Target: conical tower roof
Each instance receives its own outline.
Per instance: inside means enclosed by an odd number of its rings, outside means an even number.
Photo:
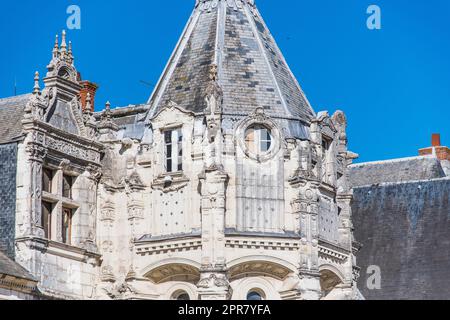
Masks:
[[[206,108],[205,91],[209,83],[211,65],[217,65],[218,82],[223,92],[223,114],[236,115],[246,115],[252,113],[257,107],[263,107],[268,115],[275,117],[298,119],[308,123],[315,114],[299,84],[289,68],[280,50],[252,0],[197,0],[191,17],[149,101],[151,115],[155,113],[172,101],[188,111],[201,112]]]

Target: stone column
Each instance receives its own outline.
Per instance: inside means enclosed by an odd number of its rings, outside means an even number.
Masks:
[[[97,252],[98,250],[96,242],[97,218],[97,194],[98,186],[101,176],[101,172],[99,167],[89,166],[87,169],[87,177],[85,181],[87,186],[87,202],[87,216],[88,228],[86,236],[83,240],[83,247],[88,250],[92,252]]]
[[[227,271],[225,253],[225,209],[226,191],[228,179],[228,175],[222,171],[215,169],[205,170],[204,175],[200,176],[202,201],[201,207],[202,221],[202,257],[201,278],[198,284],[200,300],[227,300],[231,296],[229,283],[226,275]]]
[[[319,266],[319,229],[318,222],[319,208],[317,200],[318,200],[318,192],[319,182],[313,181],[307,183],[304,187],[300,188],[300,196],[301,204],[300,208],[301,222],[300,228],[301,240],[301,248],[299,272],[299,276],[300,280],[299,285],[302,300],[317,300],[321,298],[321,292]]]
[[[30,171],[29,197],[31,225],[31,236],[44,237],[45,233],[42,224],[42,209],[41,205],[42,195],[42,177],[43,163],[47,152],[46,148],[38,144],[30,143],[27,147],[27,152],[29,156],[28,160]]]

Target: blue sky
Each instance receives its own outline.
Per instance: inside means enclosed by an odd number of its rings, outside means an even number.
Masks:
[[[441,132],[443,142],[450,146],[450,26],[447,21],[450,11],[450,0],[313,0],[257,0],[258,6],[290,65],[316,111],[342,109],[348,115],[350,148],[361,156],[359,161],[370,161],[417,155],[418,148],[429,146],[432,132]],[[77,68],[84,78],[96,82],[101,86],[96,99],[97,110],[109,99],[114,107],[146,102],[153,89],[139,81],[152,84],[156,83],[173,49],[192,10],[195,0],[130,0],[126,1],[74,0],[56,0],[38,1],[26,0],[22,1],[1,1],[0,6],[0,97],[14,95],[14,82],[16,78],[18,94],[30,92],[33,86],[34,70],[45,74],[45,68],[50,59],[55,34],[66,28],[66,8],[72,4],[79,5],[82,11],[81,30],[68,31],[68,38],[73,42]],[[366,27],[366,8],[373,3],[382,9],[382,30],[372,31]]]

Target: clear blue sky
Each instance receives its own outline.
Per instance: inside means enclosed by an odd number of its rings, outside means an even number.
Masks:
[[[348,116],[350,148],[361,155],[360,161],[377,160],[417,155],[417,148],[429,146],[432,132],[440,132],[444,143],[450,146],[450,27],[449,22],[450,0],[313,0],[257,0],[258,6],[290,65],[316,111],[343,109]],[[0,98],[13,95],[15,77],[19,94],[32,91],[34,70],[39,70],[43,75],[50,58],[55,34],[66,28],[67,6],[73,4],[80,5],[82,12],[82,30],[68,31],[68,38],[73,41],[77,67],[84,77],[101,85],[97,98],[97,109],[101,108],[106,100],[117,106],[146,102],[153,90],[139,82],[156,83],[192,10],[195,0],[130,0],[126,1],[74,0],[53,0],[41,1],[1,1],[0,6]],[[376,4],[382,8],[382,31],[369,31],[366,26],[366,9],[371,4]]]

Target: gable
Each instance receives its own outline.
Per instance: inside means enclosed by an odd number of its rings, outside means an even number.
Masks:
[[[47,122],[53,126],[60,129],[72,134],[79,135],[80,133],[77,122],[73,114],[72,109],[69,103],[62,100],[58,100],[55,105],[50,111],[47,117]]]

